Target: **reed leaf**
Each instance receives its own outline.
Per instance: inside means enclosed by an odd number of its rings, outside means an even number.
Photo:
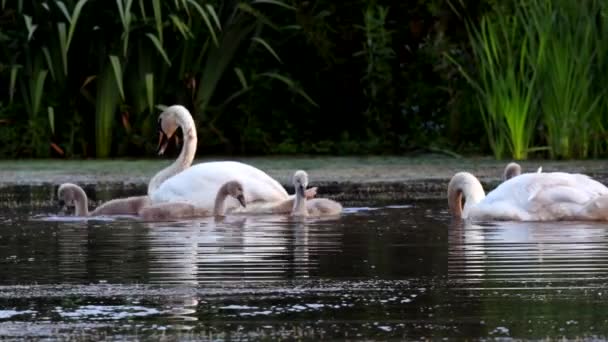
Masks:
[[[122,69],[120,61],[118,57],[114,55],[110,55],[109,57],[114,75],[115,81],[119,91],[122,101],[125,101],[125,96],[123,84],[123,78]]]
[[[32,38],[34,33],[38,26],[39,25],[34,25],[32,21],[32,17],[28,15],[24,15],[23,17],[24,19],[27,31],[28,32],[27,39],[28,43]]]
[[[46,63],[51,75],[51,79],[54,81],[56,80],[54,66],[48,47],[44,46],[41,49],[45,58]]]
[[[166,52],[163,47],[161,42],[159,38],[158,38],[154,35],[150,33],[145,34],[152,42],[161,56],[162,56],[164,60],[167,64],[169,66],[171,66],[171,62]]]
[[[219,18],[214,8],[211,4],[206,4],[205,6],[207,10],[207,11],[214,21],[215,24],[219,32],[220,31],[222,30],[222,26],[220,22]]]
[[[160,0],[152,0],[153,10],[158,40],[161,43],[158,45],[162,46],[163,42],[163,27],[162,14],[162,10]]]
[[[15,64],[11,66],[10,76],[9,91],[9,103],[11,104],[13,103],[14,95],[16,91],[16,83],[19,70],[20,69],[22,68],[22,65],[19,65]]]
[[[66,26],[64,22],[57,23],[59,41],[62,61],[64,75],[68,75],[68,66],[67,55],[68,51],[67,42],[67,31]]]
[[[181,33],[183,38],[186,40],[193,38],[193,36],[187,24],[182,21],[179,17],[173,14],[172,13],[169,17],[173,23],[174,27]]]
[[[252,37],[252,40],[262,45],[278,62],[282,64],[283,62],[275,51],[263,38],[259,37]]]
[[[220,45],[219,44],[218,40],[217,35],[210,21],[209,16],[203,8],[196,1],[192,0],[188,0],[188,4],[189,2],[197,11],[203,20],[210,34],[215,45],[216,46]]]
[[[100,158],[106,158],[110,155],[112,142],[112,132],[116,108],[119,102],[120,95],[117,89],[114,74],[112,67],[106,64],[102,72],[97,79],[97,90],[95,102],[95,130],[96,156]]]
[[[49,126],[53,135],[55,134],[55,120],[54,109],[52,106],[48,106],[50,107],[47,107],[47,114],[48,118]]]
[[[152,73],[146,73],[145,77],[146,99],[147,97],[148,107],[151,112],[152,111],[154,107],[154,74]]]
[[[119,12],[119,16],[123,27],[123,32],[122,36],[123,42],[123,57],[127,57],[128,46],[132,20],[133,16],[131,12],[131,9],[133,1],[131,0],[116,0],[117,6]]]
[[[30,82],[31,110],[30,116],[35,117],[39,113],[42,100],[44,92],[44,87],[46,79],[48,72],[47,70],[40,70],[35,74],[35,78]]]
[[[271,4],[275,5],[291,10],[295,11],[296,9],[296,7],[292,6],[281,1],[275,0],[255,0],[251,3],[258,4]]]
[[[248,88],[247,80],[246,79],[243,72],[240,68],[236,67],[235,69],[234,67],[235,74],[236,74],[243,89]]]
[[[300,95],[312,105],[318,108],[318,104],[305,92],[298,86],[297,86],[295,82],[289,78],[285,76],[275,72],[265,72],[258,75],[260,76],[275,79],[280,81],[289,87],[293,91]]]

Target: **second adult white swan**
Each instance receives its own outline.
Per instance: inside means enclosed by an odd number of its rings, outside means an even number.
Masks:
[[[558,220],[608,220],[608,188],[602,184],[585,175],[559,172],[545,173],[525,173],[504,182],[486,196],[480,182],[471,174],[467,172],[460,172],[453,177],[448,186],[448,205],[453,216],[464,219],[483,220],[547,221]],[[462,202],[463,196],[465,202],[463,207]]]

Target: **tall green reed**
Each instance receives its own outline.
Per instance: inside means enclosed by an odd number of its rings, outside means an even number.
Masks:
[[[468,25],[468,29],[473,54],[476,62],[477,74],[472,74],[459,65],[459,69],[476,91],[482,118],[494,156],[499,159],[509,156],[515,159],[525,159],[531,146],[538,117],[535,106],[537,99],[534,86],[537,80],[537,71],[529,65],[528,61],[532,52],[528,48],[528,38],[523,34],[525,25],[520,17],[503,13],[499,13],[495,15],[482,17],[479,27]],[[454,63],[459,64],[453,59]]]
[[[596,19],[600,9],[600,2],[594,0],[586,1],[585,5],[565,0],[529,0],[521,9],[521,16],[527,20],[527,34],[537,49],[543,48],[545,52],[534,65],[538,68],[539,78],[537,85],[537,91],[541,96],[539,107],[542,113],[550,156],[554,158],[583,158],[587,157],[598,134],[597,116],[601,115],[600,104],[604,94],[604,87],[598,87],[595,80],[598,75],[598,53],[600,34]]]
[[[9,96],[11,103],[18,96],[22,99],[30,118],[40,121],[38,113],[46,107],[48,132],[44,133],[39,129],[31,133],[42,141],[64,128],[73,126],[70,121],[77,118],[66,113],[94,111],[95,152],[98,157],[107,157],[112,153],[114,137],[123,133],[138,145],[145,145],[145,138],[154,131],[157,104],[162,101],[178,101],[194,109],[194,114],[204,119],[213,102],[222,80],[227,79],[242,87],[217,103],[226,103],[251,90],[256,80],[272,79],[281,81],[308,101],[313,102],[297,85],[294,81],[274,70],[263,70],[246,73],[237,64],[250,52],[261,49],[280,64],[283,60],[263,35],[265,28],[280,30],[265,14],[266,10],[294,11],[293,7],[278,0],[233,0],[216,3],[199,0],[159,1],[121,0],[98,2],[84,0],[22,1],[3,4],[1,11],[16,11],[18,19],[3,31],[9,43],[0,43],[2,55],[11,56],[9,76],[0,75],[9,85]],[[237,76],[226,74],[225,70],[234,70]],[[122,122],[123,130],[118,129],[116,122]]]

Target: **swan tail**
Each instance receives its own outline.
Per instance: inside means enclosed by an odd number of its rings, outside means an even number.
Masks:
[[[577,219],[594,220],[599,220],[608,221],[608,195],[603,195],[591,200],[584,205],[581,209],[578,215]]]

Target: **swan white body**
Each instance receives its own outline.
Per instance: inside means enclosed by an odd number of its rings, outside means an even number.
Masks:
[[[244,189],[244,195],[248,203],[257,201],[272,202],[287,200],[289,196],[284,188],[275,180],[264,172],[250,165],[234,161],[218,161],[197,164],[164,181],[150,196],[153,203],[176,202],[189,202],[201,208],[213,208],[216,193],[222,185],[228,181],[235,180],[241,183]],[[239,202],[233,198],[226,198],[226,210],[239,207]]]
[[[504,182],[486,196],[480,183],[473,175],[464,172],[455,175],[449,186],[448,192],[450,208],[455,215],[465,219],[484,220],[548,221],[553,220],[608,220],[608,188],[602,184],[585,175],[559,172],[547,173],[525,173]],[[465,196],[465,206],[461,207],[459,193]]]
[[[151,205],[172,202],[189,203],[203,210],[210,210],[214,207],[215,196],[220,187],[228,181],[238,181],[245,189],[245,197],[248,202],[275,202],[290,198],[285,189],[275,180],[264,172],[252,166],[243,163],[232,161],[222,161],[201,163],[188,168],[196,152],[197,137],[195,124],[189,111],[181,106],[172,106],[159,116],[159,125],[161,132],[161,142],[171,137],[180,126],[184,134],[184,147],[176,161],[169,167],[157,175],[150,183],[148,189]],[[239,207],[240,203],[235,198],[226,198],[226,210]]]

